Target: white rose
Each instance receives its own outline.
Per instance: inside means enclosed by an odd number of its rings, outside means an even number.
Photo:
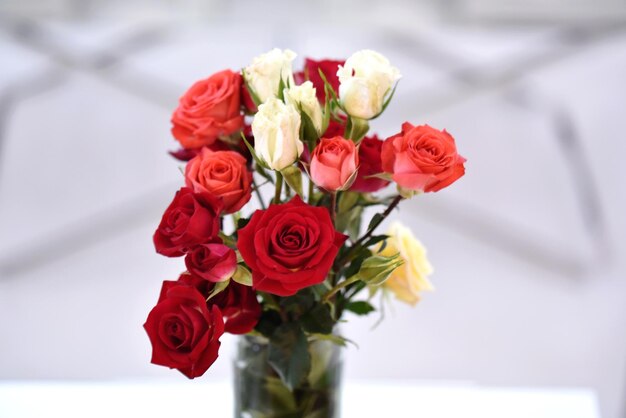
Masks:
[[[283,51],[275,47],[273,50],[254,58],[251,64],[243,70],[245,78],[249,86],[257,96],[262,104],[271,97],[275,97],[278,95],[281,78],[285,84],[294,85],[292,69],[292,62],[296,56],[294,52],[287,49]]]
[[[293,86],[289,89],[285,89],[284,93],[285,101],[293,105],[297,108],[300,107],[305,114],[309,117],[318,133],[321,133],[323,119],[321,106],[316,95],[316,90],[311,81],[305,81],[304,83],[298,86]]]
[[[352,116],[363,119],[370,119],[379,114],[382,110],[384,102],[394,85],[401,76],[398,69],[390,65],[389,61],[382,55],[374,51],[368,50],[361,50],[348,58],[343,66],[339,66],[337,73],[340,82],[339,93],[339,99],[347,113]]]
[[[257,154],[271,169],[280,171],[294,163],[303,151],[303,144],[299,137],[301,119],[298,111],[293,105],[285,104],[276,98],[272,97],[258,107],[258,111],[255,115],[252,124],[252,130],[255,142],[254,147]]]

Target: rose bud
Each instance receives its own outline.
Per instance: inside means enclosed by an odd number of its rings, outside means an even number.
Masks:
[[[209,305],[214,305],[218,307],[222,313],[225,323],[225,332],[233,334],[245,334],[253,330],[257,324],[261,315],[262,309],[257,299],[256,293],[251,287],[240,284],[231,280],[226,289],[209,299]]]
[[[265,102],[270,98],[274,98],[278,96],[281,78],[285,86],[294,84],[292,69],[292,62],[297,55],[291,50],[286,50],[282,51],[275,47],[273,50],[254,58],[251,64],[242,70],[251,94],[256,96],[261,103]]]
[[[173,200],[166,210],[156,231],[153,238],[156,250],[160,254],[170,257],[175,257],[183,255],[191,248],[197,245],[209,242],[218,235],[220,228],[219,214],[223,204],[211,194],[206,192],[195,193],[189,188],[181,188],[176,194]]]
[[[185,170],[186,186],[192,188],[197,192],[205,191],[218,197],[222,200],[224,213],[233,213],[238,211],[250,200],[251,194],[252,174],[247,168],[247,161],[242,155],[234,151],[213,151],[205,148],[188,163]]]
[[[213,243],[202,244],[192,248],[187,254],[185,258],[185,265],[190,273],[208,281],[215,282],[220,282],[229,279],[235,272],[237,265],[237,260],[235,252],[230,248],[224,244],[215,242]]]
[[[258,156],[273,170],[281,170],[293,164],[303,151],[304,146],[299,137],[300,125],[300,114],[294,106],[285,104],[276,98],[270,98],[263,104],[259,106],[259,110],[255,115],[252,124],[252,130],[255,140],[254,148]]]
[[[292,104],[293,106],[302,110],[306,114],[313,124],[315,129],[319,135],[321,132],[323,120],[322,110],[319,102],[316,97],[316,90],[310,81],[307,81],[298,86],[293,86],[289,89],[285,89],[285,94],[284,94],[286,103]]]
[[[410,230],[402,225],[398,222],[394,222],[387,233],[388,237],[385,241],[385,244],[379,244],[377,253],[381,255],[390,257],[397,254],[405,262],[394,270],[383,285],[387,289],[391,290],[398,299],[409,304],[414,305],[419,301],[421,292],[433,290],[433,287],[427,277],[432,274],[433,269],[429,261],[426,256],[426,250],[419,240],[415,238]]]
[[[402,125],[401,132],[385,140],[381,152],[383,171],[391,174],[394,181],[403,189],[413,191],[435,192],[451,184],[464,175],[465,170],[464,165],[465,159],[457,153],[455,142],[453,137],[445,131],[440,131],[427,125],[415,126],[407,122]]]
[[[350,188],[350,190],[364,193],[377,191],[387,186],[389,181],[372,176],[383,172],[382,167],[381,153],[383,142],[375,135],[371,137],[366,137],[360,142],[359,149],[359,167],[356,179]]]
[[[327,208],[312,206],[305,203],[298,195],[285,204],[275,204],[264,210],[257,210],[252,216],[248,224],[239,231],[237,245],[242,257],[251,270],[254,289],[280,296],[289,296],[306,287],[322,283],[328,274],[337,254],[347,237],[335,230]]]
[[[165,283],[159,301],[149,314],[144,327],[149,337],[153,349],[151,363],[177,369],[190,379],[203,375],[217,358],[220,345],[219,337],[224,333],[224,322],[220,311],[217,306],[213,306],[209,309],[203,295],[193,287],[185,285],[173,285]]]
[[[243,126],[244,118],[240,110],[240,103],[241,75],[228,70],[224,70],[215,74],[204,80],[198,81],[180,98],[179,105],[172,115],[172,134],[179,141],[183,148],[199,148],[205,145],[212,145],[218,138],[230,135],[240,130]]]
[[[398,69],[392,66],[386,58],[377,52],[369,50],[358,51],[347,59],[344,65],[339,67],[337,74],[340,82],[339,97],[341,105],[350,116],[362,119],[372,119],[382,112],[384,104],[394,85],[401,77]]]
[[[313,181],[316,185],[328,191],[332,191],[345,190],[350,187],[355,178],[357,169],[359,163],[357,150],[354,142],[339,136],[331,138],[322,138],[314,150],[310,167],[310,174]]]
[[[344,65],[345,61],[341,60],[321,60],[317,61],[306,57],[304,67],[304,75],[306,79],[311,81],[316,90],[316,94],[318,99],[321,103],[325,103],[325,87],[324,82],[318,71],[321,70],[327,80],[332,87],[336,94],[338,94],[339,88],[339,80],[337,76],[338,67]]]

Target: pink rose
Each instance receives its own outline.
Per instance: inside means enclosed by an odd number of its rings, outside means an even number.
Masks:
[[[314,150],[310,167],[310,173],[313,180],[316,185],[329,191],[345,190],[349,188],[355,177],[358,164],[358,156],[355,144],[352,141],[339,136],[331,138],[322,138]]]
[[[231,277],[236,270],[237,260],[235,252],[230,248],[224,244],[215,242],[213,243],[202,244],[192,248],[187,254],[185,258],[185,263],[187,268],[190,273],[211,282],[219,282],[224,281]]]
[[[416,191],[435,192],[451,184],[464,175],[465,171],[464,165],[465,159],[457,153],[454,138],[444,130],[440,131],[427,125],[414,126],[406,121],[402,126],[401,132],[385,140],[382,149],[382,165],[385,172],[391,174],[394,181],[402,188]]]

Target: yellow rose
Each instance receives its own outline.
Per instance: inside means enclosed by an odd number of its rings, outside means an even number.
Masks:
[[[381,250],[382,245],[379,246],[378,253],[385,256],[392,256],[399,253],[401,258],[404,260],[404,264],[397,268],[384,283],[383,286],[393,292],[397,299],[410,304],[415,305],[420,299],[420,292],[434,290],[434,288],[427,277],[434,271],[426,256],[426,248],[413,235],[411,231],[398,222],[394,222],[388,232],[389,237],[386,241],[385,247]]]

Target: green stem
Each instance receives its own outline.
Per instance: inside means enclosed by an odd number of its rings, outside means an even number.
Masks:
[[[331,297],[335,295],[338,291],[353,283],[357,282],[360,278],[356,275],[353,276],[343,281],[335,286],[328,292],[323,296],[322,301],[325,303],[329,301]]]
[[[282,190],[283,182],[283,178],[282,174],[278,171],[276,171],[276,183],[275,194],[273,202],[276,204],[280,203],[281,194]]]
[[[381,217],[371,227],[367,232],[352,245],[344,257],[343,257],[336,263],[337,269],[334,271],[338,271],[351,257],[361,244],[367,240],[373,233],[376,228],[387,218],[392,211],[399,203],[403,198],[401,195],[398,195],[383,213]]]
[[[308,195],[308,202],[311,206],[313,203],[314,183],[314,182],[309,176]]]
[[[255,180],[253,176],[253,186],[260,205],[263,210],[267,209],[266,208],[266,207],[261,194],[260,193],[259,187],[256,182],[256,178]]]
[[[331,200],[330,213],[333,226],[335,225],[336,214],[337,198],[337,192],[335,191],[336,192],[331,192]]]

